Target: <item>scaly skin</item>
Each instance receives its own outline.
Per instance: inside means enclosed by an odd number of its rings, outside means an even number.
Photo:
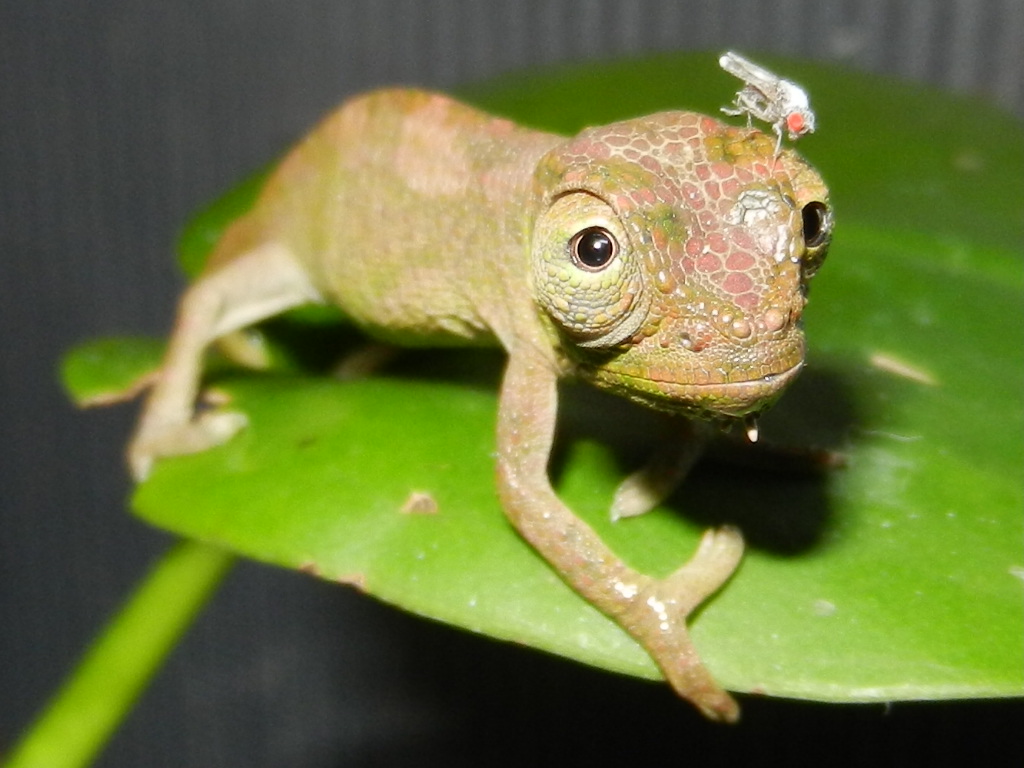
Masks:
[[[252,211],[233,224],[219,244],[206,272],[184,295],[169,350],[128,451],[135,477],[145,477],[155,458],[204,449],[228,439],[246,423],[240,413],[194,413],[205,346],[224,334],[304,302],[334,302],[372,336],[400,344],[501,344],[509,354],[498,414],[498,491],[510,521],[576,591],[620,624],[647,649],[676,690],[712,718],[735,721],[739,709],[705,670],[688,638],[685,617],[729,578],[742,556],[742,539],[733,528],[708,532],[693,559],[663,579],[634,572],[557,498],[546,475],[557,415],[557,378],[573,375],[650,406],[704,421],[751,417],[770,405],[803,365],[804,345],[800,321],[809,280],[826,253],[832,223],[825,188],[818,174],[792,151],[778,153],[772,138],[695,113],[669,112],[585,130],[571,139],[525,129],[435,94],[395,89],[354,99],[328,117],[280,163]],[[694,420],[677,465],[692,464],[705,430]],[[664,493],[633,487],[622,498],[640,499],[638,513]]]

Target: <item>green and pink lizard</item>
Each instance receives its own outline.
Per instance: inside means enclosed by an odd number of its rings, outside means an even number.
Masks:
[[[132,471],[141,481],[159,457],[200,451],[228,440],[247,423],[243,414],[224,410],[195,412],[205,348],[219,337],[303,303],[332,302],[372,337],[402,345],[501,345],[508,354],[497,421],[497,488],[510,522],[573,589],[623,627],[648,651],[675,689],[711,718],[733,721],[738,705],[713,680],[690,643],[687,615],[727,581],[742,557],[742,535],[731,527],[708,531],[691,560],[661,579],[630,569],[555,494],[547,473],[558,409],[556,382],[565,376],[581,379],[654,408],[680,413],[687,426],[671,463],[681,468],[694,461],[713,426],[741,422],[755,435],[754,418],[778,397],[803,366],[805,348],[801,322],[809,282],[825,256],[833,226],[827,190],[818,173],[794,152],[758,130],[731,126],[701,114],[676,110],[588,129],[570,138],[528,129],[436,94],[412,90],[384,90],[353,99],[333,113],[287,155],[268,179],[254,207],[227,230],[205,270],[183,297],[170,345],[127,453]],[[616,516],[643,513],[672,489],[650,471],[627,478],[613,503]]]

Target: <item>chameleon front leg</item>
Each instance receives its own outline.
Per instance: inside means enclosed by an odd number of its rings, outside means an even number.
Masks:
[[[170,343],[128,449],[128,461],[134,477],[140,481],[148,475],[156,458],[198,452],[227,441],[247,423],[243,414],[226,411],[193,414],[202,372],[203,355],[208,345],[217,338],[303,303],[319,300],[319,295],[313,287],[301,265],[287,248],[276,243],[266,243],[227,262],[192,284],[182,298]]]
[[[696,705],[709,718],[733,722],[739,717],[736,702],[716,684],[693,648],[685,622],[687,616],[730,577],[741,559],[743,544],[739,532],[731,527],[707,532],[693,558],[669,576],[658,580],[629,568],[601,540],[594,531],[560,501],[550,485],[547,466],[553,442],[557,408],[557,375],[543,360],[516,350],[511,353],[502,388],[498,430],[498,489],[504,509],[517,530],[550,563],[573,589],[619,624],[647,650],[678,693]]]

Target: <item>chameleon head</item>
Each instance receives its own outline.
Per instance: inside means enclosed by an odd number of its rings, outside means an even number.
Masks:
[[[705,417],[753,415],[770,405],[803,366],[804,342],[801,321],[809,281],[825,257],[833,226],[826,188],[817,172],[790,149],[776,156],[776,140],[752,129],[731,127],[704,115],[670,112],[587,130],[547,154],[537,168],[536,181],[545,205],[536,220],[532,237],[531,270],[535,299],[578,374],[596,384],[652,406]]]

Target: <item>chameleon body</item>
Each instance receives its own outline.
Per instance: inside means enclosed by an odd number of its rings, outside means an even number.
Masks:
[[[571,375],[656,408],[681,413],[690,442],[678,452],[680,466],[696,457],[705,420],[752,417],[772,403],[803,364],[804,344],[800,322],[808,281],[824,257],[832,227],[826,188],[817,173],[791,150],[777,155],[773,138],[690,112],[668,112],[584,130],[573,139],[531,130],[436,94],[412,90],[386,90],[353,99],[330,115],[288,154],[269,178],[254,208],[226,231],[203,275],[184,295],[169,349],[128,450],[135,477],[144,478],[156,457],[201,450],[224,441],[245,424],[243,415],[229,412],[195,412],[204,349],[220,336],[304,302],[333,302],[372,336],[403,345],[500,344],[508,354],[498,414],[498,493],[510,521],[575,590],[621,625],[647,649],[673,686],[712,718],[735,720],[738,707],[705,670],[689,640],[685,617],[729,578],[741,558],[742,538],[732,527],[707,532],[694,558],[664,579],[630,569],[555,495],[546,472],[557,420],[557,379]],[[630,514],[650,507],[666,489],[645,492],[640,474],[622,489]]]

